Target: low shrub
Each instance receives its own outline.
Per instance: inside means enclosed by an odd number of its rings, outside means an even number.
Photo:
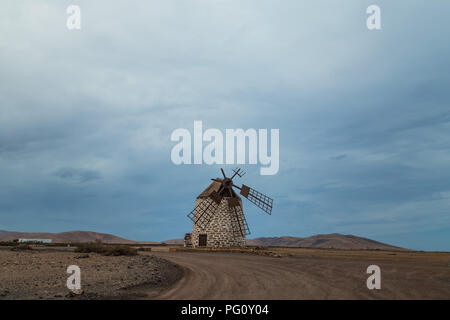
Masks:
[[[26,244],[20,244],[13,246],[11,249],[11,251],[17,251],[32,250],[32,247],[30,245]]]
[[[268,246],[257,246],[253,249],[258,250],[268,250]]]
[[[109,256],[133,256],[137,255],[137,249],[127,246],[121,245],[117,245],[115,246],[109,246],[103,254]]]
[[[76,245],[76,247],[75,252],[86,253],[92,253],[90,252],[98,253],[102,253],[105,249],[105,245],[103,245],[100,241],[96,241],[94,242],[80,243]]]
[[[137,249],[128,246],[122,245],[107,245],[103,244],[99,241],[94,242],[82,243],[77,245],[75,252],[84,253],[98,253],[107,256],[132,256],[137,255]]]

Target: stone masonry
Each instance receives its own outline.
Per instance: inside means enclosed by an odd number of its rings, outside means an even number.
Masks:
[[[212,217],[208,225],[203,230],[194,223],[191,239],[193,248],[199,246],[199,235],[206,234],[207,238],[207,247],[240,247],[245,246],[245,235],[243,236],[241,232],[242,224],[239,220],[243,220],[242,201],[237,195],[237,197],[241,206],[231,207],[230,209],[228,202],[228,198],[224,197]],[[195,207],[202,201],[212,201],[212,199],[208,197],[198,197],[195,202]]]

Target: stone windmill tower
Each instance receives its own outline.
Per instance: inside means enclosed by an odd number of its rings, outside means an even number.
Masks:
[[[233,184],[233,179],[236,175],[241,177],[245,174],[239,169],[233,170],[234,174],[231,178],[227,178],[222,168],[221,170],[223,178],[210,179],[214,181],[196,198],[195,207],[187,216],[193,221],[193,230],[190,238],[190,242],[193,247],[201,246],[216,247],[238,247],[245,246],[245,237],[250,234],[243,210],[242,205],[242,200],[233,189],[233,187],[239,189],[241,195],[270,215],[272,210],[273,200],[261,193],[245,185],[239,187]]]

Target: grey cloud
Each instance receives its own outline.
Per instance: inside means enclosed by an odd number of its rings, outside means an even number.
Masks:
[[[246,166],[243,182],[275,197],[274,215],[265,218],[247,202],[245,206],[253,236],[290,235],[306,236],[315,233],[340,232],[375,236],[377,240],[394,239],[396,234],[419,232],[422,224],[429,230],[449,228],[450,223],[444,215],[450,207],[446,200],[436,196],[448,192],[450,150],[447,70],[450,63],[450,44],[441,30],[449,30],[448,12],[450,4],[397,1],[382,1],[383,30],[371,33],[364,26],[365,10],[371,2],[347,3],[327,1],[320,5],[304,1],[223,1],[94,1],[79,0],[82,11],[82,30],[71,32],[65,29],[66,4],[54,2],[13,1],[2,5],[0,51],[0,229],[63,231],[71,229],[93,229],[139,240],[162,240],[181,236],[192,227],[185,216],[192,208],[194,198],[218,172],[218,166],[174,166],[170,160],[170,133],[178,127],[192,130],[193,120],[202,120],[206,128],[280,128],[280,172],[274,177],[260,177],[255,166]]]
[[[331,155],[330,160],[341,160],[347,157],[347,155],[345,154],[339,154],[341,155],[332,156]]]
[[[92,181],[101,179],[101,177],[100,173],[94,170],[90,170],[73,168],[60,168],[53,174],[56,176],[64,180],[68,180],[78,182],[84,183]]]

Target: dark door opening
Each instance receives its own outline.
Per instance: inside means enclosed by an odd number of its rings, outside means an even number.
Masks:
[[[207,234],[200,234],[199,237],[199,246],[207,246]]]

